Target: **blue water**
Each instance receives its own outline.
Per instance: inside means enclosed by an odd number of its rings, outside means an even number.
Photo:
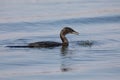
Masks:
[[[45,1],[39,0],[1,0],[0,3],[0,80],[119,80],[120,78],[120,0],[58,0],[60,1],[52,0],[43,0]],[[32,42],[41,41],[54,41],[61,42],[59,35],[61,28],[68,26],[80,33],[79,35],[67,35],[69,42],[69,47],[65,48],[61,47],[49,48],[33,48],[35,49],[27,48],[9,48],[5,46],[18,45],[26,45]]]

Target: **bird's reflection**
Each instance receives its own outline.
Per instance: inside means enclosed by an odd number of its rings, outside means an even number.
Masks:
[[[61,60],[62,58],[61,65],[61,70],[62,72],[66,72],[72,70],[71,65],[72,65],[71,61],[72,57],[71,54],[72,56],[72,50],[71,52],[68,48],[68,46],[62,46],[61,51]]]

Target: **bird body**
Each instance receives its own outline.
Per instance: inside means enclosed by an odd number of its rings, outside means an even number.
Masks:
[[[61,31],[60,33],[60,37],[62,41],[62,43],[50,41],[43,41],[39,42],[29,43],[28,45],[24,46],[7,46],[10,47],[23,47],[36,48],[34,47],[38,48],[42,48],[41,47],[43,48],[50,47],[65,46],[68,46],[69,44],[68,39],[66,37],[67,34],[78,34],[76,35],[80,34],[74,30],[73,29],[68,27],[64,27]]]
[[[61,43],[50,41],[44,41],[40,42],[30,43],[28,46],[32,48],[33,47],[54,47],[61,46],[63,44]]]

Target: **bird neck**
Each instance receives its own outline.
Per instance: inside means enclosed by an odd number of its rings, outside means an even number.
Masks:
[[[64,46],[68,46],[69,44],[68,40],[65,36],[66,34],[65,35],[62,31],[60,34],[60,37],[62,41],[62,45]]]

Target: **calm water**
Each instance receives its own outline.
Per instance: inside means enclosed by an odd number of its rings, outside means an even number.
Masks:
[[[120,80],[120,0],[43,0],[0,0],[0,80]],[[31,42],[40,41],[53,41],[62,42],[59,38],[59,32],[65,26],[71,27],[77,31],[80,32],[80,36],[74,35],[67,35],[70,43],[69,47],[65,48],[61,47],[49,48],[36,48],[32,49],[28,48],[9,48],[4,46],[13,45],[26,45]],[[85,43],[91,43],[88,45]]]

